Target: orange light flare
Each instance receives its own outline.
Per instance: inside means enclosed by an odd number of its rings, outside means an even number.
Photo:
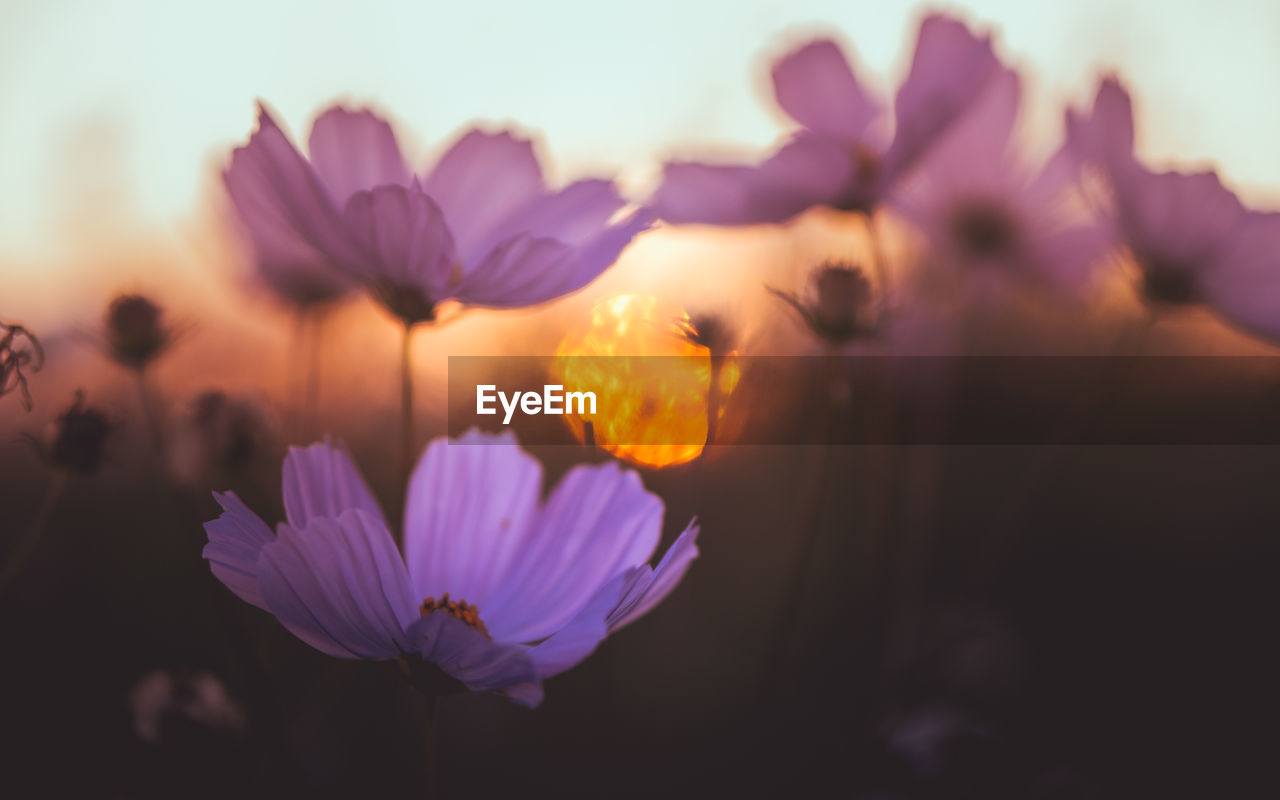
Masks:
[[[688,462],[701,455],[707,440],[713,362],[709,348],[694,341],[694,323],[682,309],[664,307],[657,297],[627,294],[604,299],[591,310],[585,329],[569,333],[559,344],[551,366],[552,377],[568,392],[593,392],[597,398],[595,413],[575,408],[563,418],[580,441],[587,442],[587,423],[595,444],[616,457],[640,466],[660,468]],[[729,398],[740,381],[740,367],[732,353],[719,360],[716,420],[723,419]]]

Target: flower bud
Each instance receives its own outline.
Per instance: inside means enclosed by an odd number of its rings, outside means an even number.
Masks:
[[[270,434],[266,420],[257,407],[249,401],[229,397],[218,389],[201,393],[193,400],[187,413],[178,422],[173,434],[170,449],[170,464],[180,482],[195,486],[212,487],[230,484],[235,475],[251,466],[255,458],[265,450]]]
[[[86,406],[84,392],[79,390],[71,407],[52,423],[48,446],[48,458],[55,465],[87,476],[96,471],[102,463],[105,449],[105,442],[113,426],[104,413]]]
[[[816,269],[811,276],[809,290],[803,298],[773,289],[775,294],[793,307],[816,336],[831,344],[842,345],[859,338],[865,338],[875,335],[879,319],[872,285],[861,268],[836,264],[827,264]]]
[[[106,338],[109,355],[121,364],[136,369],[143,368],[162,353],[172,342],[172,331],[164,324],[164,310],[143,295],[120,295],[112,301],[106,315]]]

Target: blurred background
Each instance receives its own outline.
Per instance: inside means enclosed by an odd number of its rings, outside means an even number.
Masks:
[[[815,32],[842,38],[865,80],[887,93],[903,75],[924,5],[747,0],[735,2],[309,3],[232,0],[216,4],[4,0],[0,53],[0,320],[37,333],[46,363],[29,376],[32,411],[11,395],[0,399],[0,548],[10,553],[33,521],[47,516],[47,533],[0,598],[3,795],[128,797],[401,794],[421,785],[421,702],[392,665],[342,662],[314,652],[216,583],[200,556],[214,489],[233,488],[267,519],[280,518],[279,463],[285,447],[329,434],[346,441],[386,508],[394,503],[398,325],[363,298],[328,311],[316,338],[256,284],[219,177],[231,148],[246,140],[262,98],[299,140],[315,112],[336,99],[370,104],[390,115],[413,166],[426,163],[471,120],[513,123],[538,136],[542,161],[556,180],[615,173],[633,198],[653,191],[663,159],[760,154],[787,129],[765,87],[769,60]],[[664,544],[697,515],[703,555],[668,602],[547,687],[547,701],[533,713],[488,695],[446,697],[440,708],[441,785],[447,797],[489,796],[531,790],[573,796],[836,794],[863,798],[1275,797],[1275,630],[1279,452],[1269,447],[724,447],[642,477],[667,503]],[[1280,107],[1265,93],[1280,70],[1280,7],[1258,0],[971,3],[946,8],[995,33],[998,53],[1028,77],[1025,135],[1038,154],[1057,146],[1063,106],[1091,98],[1098,74],[1119,72],[1136,98],[1139,152],[1154,162],[1214,166],[1247,203],[1280,207]],[[799,289],[817,264],[864,248],[838,216],[815,211],[788,225],[735,230],[661,227],[643,235],[603,277],[575,295],[529,311],[474,311],[416,339],[422,441],[445,430],[448,355],[549,355],[602,298],[641,292],[674,309],[722,317],[746,353],[808,356],[816,348],[766,286]],[[1131,306],[1114,297],[1087,312],[1054,308],[983,321],[982,352],[1105,354]],[[137,292],[154,300],[176,336],[142,381],[106,356],[105,318],[113,298]],[[1193,313],[1150,333],[1143,352],[1274,355],[1273,349]],[[74,418],[77,431],[109,430],[93,469],[71,475],[52,507],[56,452],[78,389],[101,419]],[[816,414],[828,401],[823,386],[799,386],[780,404],[743,379],[736,401],[767,414]],[[578,445],[566,428],[563,445],[534,447],[552,480],[576,462],[608,457]]]

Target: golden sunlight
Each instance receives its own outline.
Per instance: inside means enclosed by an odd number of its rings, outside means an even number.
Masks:
[[[708,420],[723,418],[726,401],[738,383],[741,369],[728,357],[717,370],[708,348],[697,342],[695,325],[683,309],[664,307],[656,297],[626,294],[603,300],[593,308],[583,329],[568,334],[559,345],[551,368],[554,378],[572,390],[593,392],[601,400],[594,413],[566,414],[565,420],[581,442],[591,441],[614,456],[637,465],[660,468],[691,461],[700,455],[708,438]],[[709,392],[715,370],[717,391]]]

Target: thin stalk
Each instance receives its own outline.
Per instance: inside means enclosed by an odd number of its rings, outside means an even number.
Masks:
[[[145,368],[137,368],[135,374],[143,415],[152,445],[156,452],[163,452],[164,435],[161,409],[147,379]]]
[[[884,250],[879,224],[877,223],[873,212],[867,212],[866,217],[866,225],[871,248],[872,264],[873,273],[878,283],[880,302],[882,306],[887,302],[889,291],[887,260]]]
[[[324,308],[315,308],[307,312],[308,329],[306,336],[308,343],[305,382],[303,398],[303,411],[304,439],[313,436],[318,428],[320,388],[326,315]]]
[[[440,796],[437,750],[437,740],[438,698],[429,694],[426,698],[423,733],[425,796],[429,798],[436,798]]]
[[[36,549],[52,516],[57,504],[67,485],[69,474],[65,467],[55,470],[49,486],[33,520],[0,571],[0,592],[4,589],[15,576],[20,573],[24,565]]]
[[[823,503],[833,447],[829,441],[834,428],[837,409],[847,405],[848,384],[846,376],[840,372],[843,363],[838,352],[833,348],[825,355],[824,410],[818,423],[816,443],[812,445],[814,456],[804,497],[800,505],[794,537],[799,543],[779,608],[788,610],[805,606],[802,596],[809,576],[818,538],[817,529],[822,518]],[[773,638],[776,645],[765,673],[762,694],[775,693],[780,686],[787,660],[799,643],[800,631],[791,623],[795,615],[782,614]]]
[[[407,495],[409,478],[413,464],[415,434],[414,429],[412,347],[413,323],[406,323],[403,330],[401,354],[401,376],[400,467],[399,473],[402,501]],[[403,546],[403,533],[397,532],[399,543]]]
[[[720,354],[712,353],[710,357],[710,368],[709,383],[706,401],[706,437],[702,457],[706,457],[708,452],[715,443],[717,438],[720,413],[722,401],[720,386],[724,363],[726,357]]]

